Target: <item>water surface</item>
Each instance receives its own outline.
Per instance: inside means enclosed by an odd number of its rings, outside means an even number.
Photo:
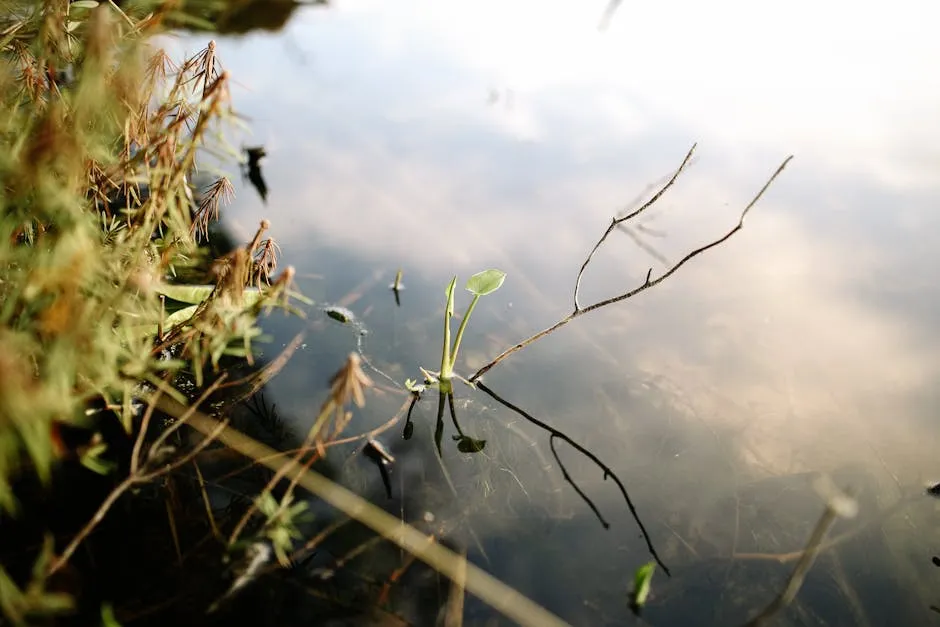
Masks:
[[[265,216],[304,292],[320,303],[343,303],[368,327],[363,352],[397,383],[439,363],[443,289],[451,277],[495,266],[509,272],[503,289],[480,302],[462,348],[459,369],[468,374],[507,347],[571,312],[576,271],[613,216],[638,206],[670,175],[694,142],[699,142],[694,164],[667,195],[626,232],[614,231],[585,276],[581,301],[589,303],[633,288],[735,225],[743,208],[787,154],[796,157],[733,238],[636,298],[583,317],[493,369],[485,379],[493,390],[591,450],[624,481],[673,578],[657,577],[659,603],[647,616],[654,624],[728,624],[747,616],[744,600],[718,592],[751,582],[757,599],[767,603],[793,563],[774,570],[760,560],[730,559],[731,553],[798,551],[823,507],[803,473],[830,472],[859,490],[866,521],[936,476],[940,223],[938,194],[940,79],[934,69],[940,46],[929,27],[940,17],[936,3],[908,0],[890,8],[800,1],[772,9],[743,1],[623,3],[605,33],[595,28],[604,7],[577,2],[549,9],[542,4],[408,2],[356,2],[300,11],[282,33],[218,40],[219,55],[235,79],[234,100],[253,132],[239,141],[266,145],[267,205],[243,182],[225,220],[246,239]],[[634,569],[651,558],[622,497],[596,466],[560,443],[561,461],[611,525],[607,532],[561,474],[545,433],[479,392],[459,387],[461,428],[488,441],[481,455],[458,453],[449,419],[443,445],[446,482],[432,445],[436,399],[427,399],[414,411],[415,436],[405,442],[396,428],[386,439],[400,461],[391,507],[412,522],[431,512],[478,563],[576,625],[628,623],[627,594]],[[797,625],[926,621],[934,583],[930,555],[939,547],[928,508],[913,506],[903,516],[878,520],[883,533],[864,532],[823,559],[790,618]],[[270,388],[283,414],[304,429],[343,356],[357,347],[357,333],[314,313],[305,346]],[[365,430],[390,418],[402,401],[389,381],[372,373],[387,391],[372,398],[350,427]],[[334,459],[361,490],[383,501],[377,477],[353,471],[358,457]],[[270,320],[272,354],[308,323]],[[791,478],[796,506],[754,481]],[[398,307],[387,287],[401,267],[406,285]],[[484,622],[489,610],[470,601],[467,621]],[[877,614],[874,594],[891,595],[891,614]],[[745,538],[764,538],[743,552]],[[470,298],[458,295],[458,314]]]

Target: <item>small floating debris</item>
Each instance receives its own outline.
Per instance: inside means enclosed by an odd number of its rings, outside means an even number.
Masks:
[[[400,269],[398,269],[394,282],[389,285],[389,289],[397,292],[405,289],[405,286],[402,282],[403,271]]]
[[[405,285],[401,281],[403,273],[400,267],[397,272],[395,280],[389,287],[393,292],[396,302],[396,306],[400,306],[400,292],[405,289]]]
[[[355,320],[355,316],[352,311],[344,307],[336,306],[330,306],[325,308],[324,309],[325,313],[331,318],[345,324],[353,322]]]

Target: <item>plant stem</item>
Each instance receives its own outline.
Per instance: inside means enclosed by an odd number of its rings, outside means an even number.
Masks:
[[[461,323],[458,329],[451,353],[451,373],[456,362],[457,356],[462,339],[465,330],[471,315],[481,295],[474,295],[471,303],[461,321]]]
[[[445,393],[450,391],[451,387],[452,367],[450,338],[451,340],[450,321],[454,313],[454,291],[457,278],[455,275],[447,289],[447,300],[444,317],[444,333],[442,353],[442,360],[439,379],[441,392]]]

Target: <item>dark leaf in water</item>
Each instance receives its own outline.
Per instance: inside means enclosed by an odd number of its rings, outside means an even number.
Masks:
[[[935,497],[940,498],[940,483],[927,487],[927,494]]]
[[[384,464],[390,463],[395,461],[395,459],[383,444],[378,440],[370,438],[364,447],[363,451],[365,455],[374,462]]]
[[[480,452],[485,448],[486,440],[478,440],[471,438],[468,436],[454,436],[458,443],[457,446],[458,450],[463,453],[475,453]]]
[[[379,468],[382,479],[386,492],[388,500],[392,498],[391,483],[389,473],[389,469],[388,464],[379,464]]]
[[[409,419],[406,423],[404,427],[402,436],[404,440],[410,440],[413,435],[414,426],[413,422]]]
[[[354,314],[349,310],[343,307],[332,306],[324,309],[325,313],[331,318],[345,324],[354,321]]]
[[[932,561],[932,562],[935,566],[940,567],[940,557],[937,556],[933,556]]]
[[[262,147],[252,147],[244,149],[248,160],[246,166],[248,179],[258,192],[263,202],[266,203],[268,188],[263,176],[260,165],[261,159],[266,156],[266,150]]]

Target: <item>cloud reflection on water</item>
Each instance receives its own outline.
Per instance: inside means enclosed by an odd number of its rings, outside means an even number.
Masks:
[[[478,2],[460,7],[416,0],[402,3],[358,2],[304,12],[288,31],[304,50],[304,63],[285,57],[279,39],[266,35],[219,42],[220,57],[244,89],[235,89],[236,104],[269,152],[265,173],[272,193],[266,210],[245,190],[228,217],[250,234],[261,215],[270,219],[286,260],[305,272],[330,272],[329,251],[343,251],[344,272],[405,269],[408,302],[433,303],[395,334],[394,362],[427,357],[427,338],[439,333],[438,300],[448,277],[495,265],[510,272],[504,290],[479,306],[461,358],[478,360],[569,313],[575,271],[614,213],[677,166],[692,141],[700,140],[698,161],[649,217],[655,249],[672,261],[731,227],[743,206],[787,153],[797,157],[731,243],[700,258],[653,291],[573,324],[494,371],[499,391],[553,424],[573,430],[581,442],[637,480],[664,482],[671,468],[684,473],[673,481],[721,482],[726,440],[756,473],[783,473],[860,463],[910,486],[935,472],[935,384],[940,373],[938,270],[940,266],[939,151],[940,76],[933,69],[940,43],[931,33],[940,5],[926,0],[911,0],[878,12],[847,1],[821,4],[800,0],[776,11],[743,1],[624,3],[606,35],[593,30],[604,6]],[[585,295],[596,299],[641,283],[649,266],[662,272],[662,264],[616,232],[586,278]],[[691,433],[701,456],[685,462],[686,444],[670,411],[639,417],[619,394],[634,382],[654,379],[699,420]],[[531,489],[543,467],[524,473],[518,479]],[[581,486],[595,495],[604,489],[598,477]],[[379,353],[382,335],[371,334],[369,344]],[[650,448],[656,437],[674,444]],[[284,372],[285,381],[310,376]]]
[[[661,204],[669,237],[660,243],[673,258],[734,222],[738,210],[788,151],[798,157],[732,243],[684,270],[656,299],[658,311],[630,303],[605,316],[606,329],[579,320],[580,334],[597,339],[627,367],[668,373],[751,405],[800,408],[760,419],[768,438],[798,451],[832,430],[849,454],[859,446],[847,434],[875,443],[910,410],[904,402],[936,380],[939,360],[935,335],[923,332],[937,320],[936,300],[915,318],[896,308],[864,277],[892,275],[892,298],[916,299],[924,278],[940,266],[935,211],[940,80],[930,67],[939,46],[926,30],[936,5],[913,0],[887,14],[860,9],[856,4],[792,5],[770,17],[750,3],[649,3],[621,8],[609,33],[598,35],[591,10],[480,2],[457,8],[416,1],[407,3],[358,3],[305,13],[289,31],[308,53],[308,64],[273,63],[274,39],[265,35],[219,44],[225,64],[251,91],[236,94],[240,109],[255,121],[256,137],[269,138],[273,232],[289,255],[299,255],[315,241],[360,252],[366,264],[404,265],[417,280],[440,284],[452,271],[466,274],[485,264],[509,269],[509,280],[525,286],[535,325],[566,313],[574,271],[613,212],[636,193],[675,167],[692,139],[703,140],[698,164]],[[612,242],[591,278],[597,295],[617,289],[625,266],[636,283],[652,261],[623,238]],[[856,416],[850,408],[891,397],[892,416]],[[858,187],[873,189],[882,203],[846,202]],[[255,220],[259,208],[248,202],[233,211],[236,219]],[[914,277],[909,291],[896,294],[906,275]],[[905,445],[914,446],[924,435],[913,430]],[[632,332],[617,336],[618,317]],[[592,360],[590,347],[572,360]]]

